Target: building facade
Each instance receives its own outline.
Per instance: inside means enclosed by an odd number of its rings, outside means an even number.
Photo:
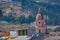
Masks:
[[[17,17],[19,17],[22,11],[20,10],[22,10],[21,3],[19,2],[13,2],[10,0],[0,0],[0,10],[2,10],[3,14],[3,16],[7,16],[11,15]]]
[[[36,32],[39,32],[40,29],[40,33],[45,33],[46,32],[45,25],[45,21],[41,13],[41,9],[39,7],[38,12],[38,13],[36,17]]]
[[[0,0],[0,2],[8,2],[12,0],[10,0]]]

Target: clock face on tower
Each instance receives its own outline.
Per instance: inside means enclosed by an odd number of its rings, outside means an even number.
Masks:
[[[42,11],[40,7],[38,10],[38,13],[36,17],[36,26],[39,27],[43,27],[44,22],[43,18],[43,14],[42,16],[41,12]]]
[[[38,27],[42,27],[44,23],[42,19],[42,16],[40,15],[36,15],[39,17],[35,18],[38,20],[36,20],[36,24]]]

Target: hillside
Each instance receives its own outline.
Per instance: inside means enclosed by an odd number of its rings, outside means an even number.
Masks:
[[[30,10],[34,12],[31,13],[34,15],[36,15],[38,10],[36,10],[40,7],[42,7],[42,11],[43,9],[42,13],[43,15],[47,15],[49,17],[48,24],[59,24],[60,22],[60,4],[59,6],[60,1],[59,0],[55,0],[54,3],[56,4],[53,4],[53,0],[49,0],[48,4],[47,2],[40,2],[32,1],[28,1],[25,3],[24,4],[25,0],[23,3],[23,6],[24,8],[28,8],[28,10],[32,9]],[[27,7],[24,7],[25,6]],[[58,19],[58,20],[57,21],[57,19]]]
[[[34,22],[35,20],[34,18],[35,18],[38,12],[37,12],[39,7],[41,7],[42,8],[42,13],[43,15],[47,15],[49,17],[49,20],[46,21],[47,24],[49,24],[49,25],[55,25],[60,23],[60,0],[48,0],[48,2],[43,0],[44,1],[36,2],[35,0],[11,0],[16,2],[21,2],[22,5],[22,11],[24,11],[24,10],[30,10],[32,15],[30,17],[28,17],[29,18],[29,20],[28,19],[25,20],[25,21],[23,20],[24,22],[23,23],[25,23],[26,22],[26,20],[28,20],[28,22],[30,22],[30,19],[34,21],[31,21],[31,22]],[[20,21],[21,22],[19,19],[20,17],[14,20],[13,20],[15,22],[15,21],[17,22]],[[12,23],[12,20],[14,17],[8,17]],[[33,18],[32,16],[34,16]],[[22,18],[25,19],[25,18]],[[11,19],[10,18],[11,18]],[[32,18],[32,19],[31,18]],[[5,20],[5,19],[4,20]],[[6,19],[7,20],[7,19]],[[21,20],[22,20],[22,19]],[[58,19],[58,20],[57,20]]]

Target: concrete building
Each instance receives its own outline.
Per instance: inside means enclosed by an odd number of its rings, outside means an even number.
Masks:
[[[22,12],[22,8],[20,3],[13,3],[13,4],[9,6],[12,8],[12,13],[13,11],[12,15],[18,17],[20,16]]]
[[[34,0],[37,2],[48,2],[48,0]]]
[[[40,33],[46,33],[45,23],[45,19],[44,21],[42,14],[41,13],[42,11],[40,7],[38,10],[38,13],[36,17],[36,32],[39,32],[40,29]]]
[[[49,3],[52,5],[59,5],[60,4],[60,0],[33,0],[37,2]]]
[[[2,10],[3,14],[3,16],[8,15],[8,12],[10,8],[10,3],[3,2],[5,3],[1,2],[0,1],[1,6],[0,4],[0,10]],[[8,11],[7,12],[7,10],[8,10]]]
[[[0,0],[0,2],[7,2],[12,0]]]
[[[21,6],[21,3],[19,2],[13,2],[10,0],[4,0],[6,1],[2,0],[4,1],[0,0],[0,10],[2,10],[3,14],[3,16],[7,16],[10,15],[11,12],[12,16],[19,17],[21,13],[21,8],[22,10]]]

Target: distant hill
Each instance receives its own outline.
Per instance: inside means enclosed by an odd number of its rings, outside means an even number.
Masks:
[[[30,10],[32,15],[36,17],[36,16],[38,12],[37,12],[39,7],[42,7],[42,13],[43,15],[47,15],[49,18],[49,20],[47,22],[46,20],[47,24],[54,24],[52,25],[57,24],[59,24],[60,22],[60,0],[48,0],[48,2],[45,1],[46,2],[37,2],[33,0],[13,0],[11,1],[21,2],[22,6],[22,10],[24,11],[25,10]],[[58,20],[57,21],[57,19],[58,19]],[[43,0],[43,1],[44,1],[44,0]]]

